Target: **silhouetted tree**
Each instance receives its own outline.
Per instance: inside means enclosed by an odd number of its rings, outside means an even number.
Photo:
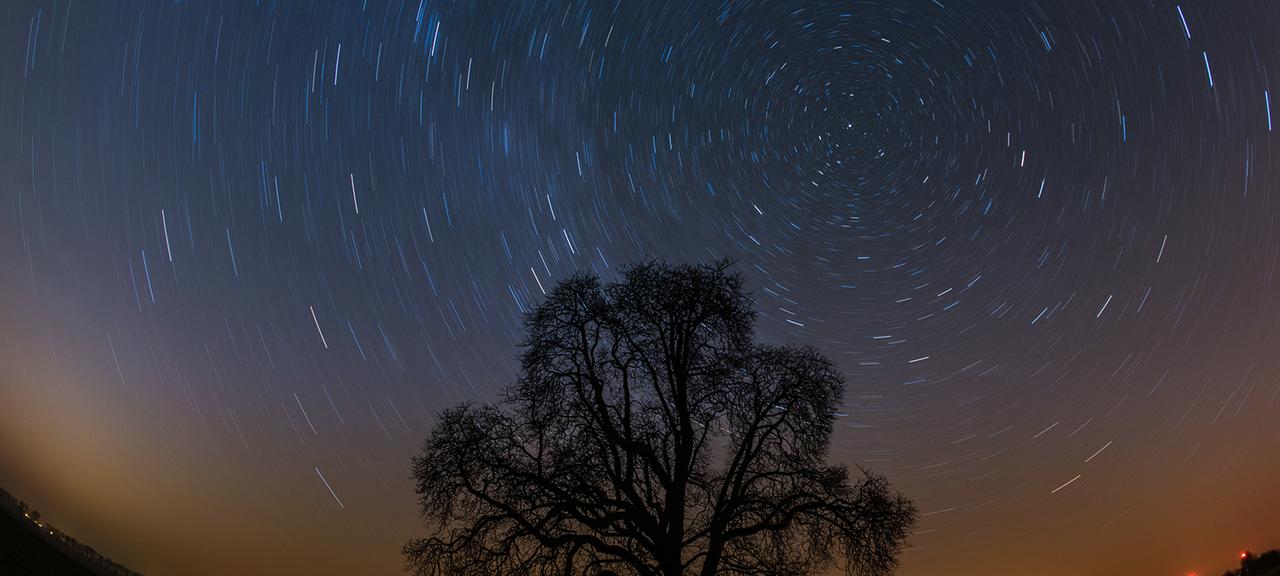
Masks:
[[[1247,552],[1241,554],[1241,567],[1236,570],[1224,572],[1224,576],[1280,576],[1280,550],[1271,550],[1258,555]]]
[[[580,273],[564,281],[526,318],[520,375],[501,405],[464,405],[444,411],[412,466],[420,507],[431,533],[404,546],[409,568],[418,575],[590,575],[653,576],[750,574],[805,575],[838,564],[852,575],[890,572],[914,522],[915,508],[907,499],[890,491],[885,478],[863,471],[852,479],[846,467],[825,463],[835,411],[844,396],[844,378],[832,363],[813,347],[761,345],[752,342],[753,302],[727,264],[674,266],[651,261],[626,269],[621,281],[605,285],[594,275]]]

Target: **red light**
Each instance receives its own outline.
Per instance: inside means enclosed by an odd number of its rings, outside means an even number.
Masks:
[[[1248,554],[1248,552],[1246,551],[1244,551],[1240,553],[1240,558],[1243,559],[1247,558]]]

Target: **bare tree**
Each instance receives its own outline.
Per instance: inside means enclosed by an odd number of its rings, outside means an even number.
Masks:
[[[885,478],[861,470],[853,480],[845,467],[825,463],[835,412],[844,394],[844,379],[832,362],[812,347],[753,344],[754,304],[726,263],[694,266],[648,262],[626,269],[620,282],[604,284],[595,275],[579,274],[562,282],[526,319],[527,336],[522,346],[522,372],[501,405],[463,405],[443,412],[412,467],[421,511],[431,533],[403,547],[409,568],[418,575],[625,575],[805,575],[839,565],[849,574],[883,574],[891,570],[916,517],[912,502],[890,491]]]

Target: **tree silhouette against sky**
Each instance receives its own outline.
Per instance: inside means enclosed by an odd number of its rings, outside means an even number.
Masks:
[[[563,281],[526,319],[520,374],[500,405],[465,404],[443,412],[412,467],[419,504],[430,535],[404,545],[409,570],[420,575],[620,575],[651,576],[752,574],[807,575],[839,565],[849,574],[889,573],[915,520],[912,502],[891,491],[884,477],[825,462],[834,418],[844,393],[844,379],[835,365],[814,347],[753,343],[754,303],[728,265],[671,265],[654,260],[625,269],[619,281],[606,284],[593,274],[579,273]]]
[[[1240,568],[1225,572],[1222,576],[1280,576],[1280,550],[1273,549],[1256,556],[1250,552],[1242,552],[1240,556]]]

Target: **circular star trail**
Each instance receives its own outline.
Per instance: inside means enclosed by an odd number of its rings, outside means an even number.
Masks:
[[[0,186],[0,484],[35,503],[67,531],[141,572],[396,573],[399,545],[418,530],[407,464],[440,408],[493,400],[515,374],[522,316],[559,280],[580,269],[608,276],[637,259],[733,260],[757,298],[760,339],[816,343],[840,363],[850,382],[831,457],[886,474],[924,513],[901,572],[1059,573],[1217,569],[1242,547],[1275,546],[1279,394],[1277,183],[1274,77],[1280,73],[1279,9],[1269,2],[879,0],[654,2],[369,0],[360,2],[8,2],[0,18]]]

